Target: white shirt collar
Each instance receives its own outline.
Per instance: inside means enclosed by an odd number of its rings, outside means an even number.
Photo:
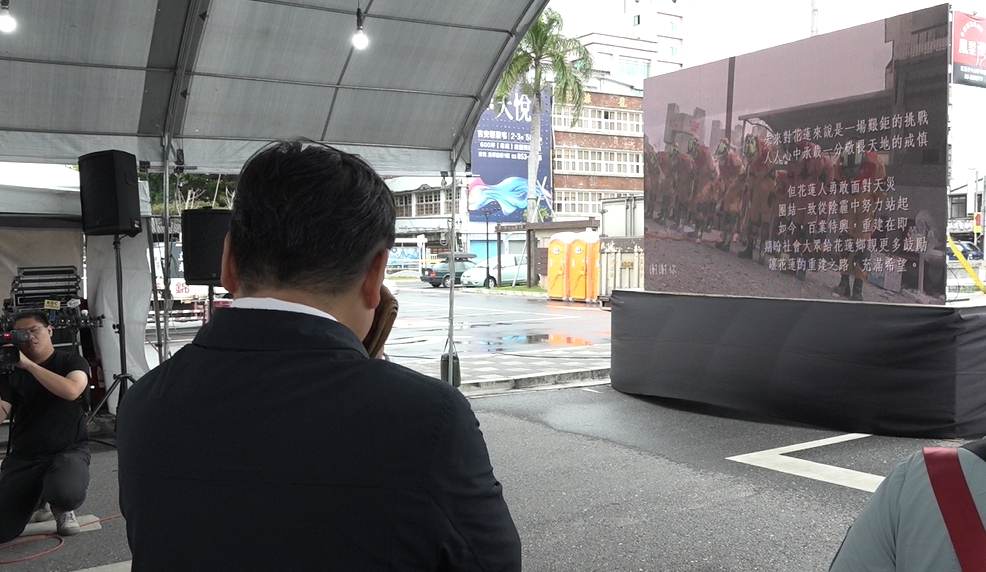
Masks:
[[[321,310],[303,304],[267,297],[246,297],[236,299],[232,302],[231,307],[243,309],[258,309],[284,311],[302,313],[329,319],[334,321],[338,321],[335,317]]]

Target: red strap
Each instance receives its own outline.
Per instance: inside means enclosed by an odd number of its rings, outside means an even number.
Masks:
[[[956,448],[938,448],[926,447],[923,451],[928,473],[936,498],[959,562],[962,572],[986,572],[986,532],[963,473]]]

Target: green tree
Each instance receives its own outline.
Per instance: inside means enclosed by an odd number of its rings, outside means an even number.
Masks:
[[[539,162],[541,111],[543,107],[543,93],[551,87],[556,102],[572,102],[574,109],[572,126],[578,121],[583,103],[585,84],[591,76],[593,64],[591,54],[577,39],[567,37],[562,34],[563,22],[561,16],[548,7],[527,31],[502,76],[495,91],[494,100],[499,106],[505,105],[514,88],[531,98],[531,142],[528,164],[527,222],[537,222],[539,215],[536,185]]]
[[[194,208],[211,207],[221,209],[231,208],[237,177],[233,175],[224,175],[189,173],[176,173],[170,177],[169,186],[171,187],[169,197],[170,211],[173,216],[179,215],[185,208]],[[163,215],[164,208],[163,173],[147,173],[147,177],[151,197],[152,211],[155,215]]]

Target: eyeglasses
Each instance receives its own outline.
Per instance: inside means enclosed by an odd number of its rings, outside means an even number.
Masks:
[[[40,332],[45,329],[46,329],[46,326],[34,326],[36,327],[29,328],[26,330],[31,336],[36,338],[39,337],[39,332]]]

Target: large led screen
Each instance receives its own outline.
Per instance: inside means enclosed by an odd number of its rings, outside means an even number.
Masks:
[[[946,289],[947,81],[949,46],[948,7],[940,6],[645,80],[644,88],[645,182],[647,290],[655,291],[767,297],[902,303],[944,303]]]

